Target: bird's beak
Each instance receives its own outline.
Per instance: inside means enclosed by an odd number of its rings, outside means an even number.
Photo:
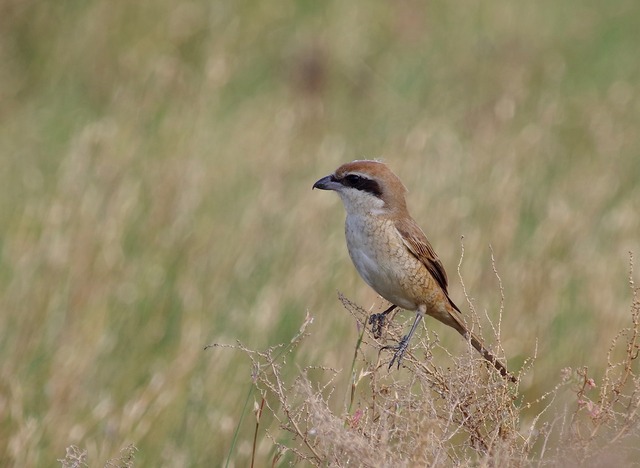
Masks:
[[[322,178],[313,184],[312,190],[316,188],[323,190],[337,190],[338,187],[341,187],[341,184],[335,180],[335,178],[333,175],[329,175]]]

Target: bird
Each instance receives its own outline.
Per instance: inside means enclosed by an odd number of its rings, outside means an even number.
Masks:
[[[340,196],[346,212],[345,233],[348,251],[352,261],[363,280],[381,296],[391,304],[383,313],[372,315],[369,320],[375,337],[379,338],[385,317],[396,308],[416,312],[415,318],[409,331],[396,346],[384,347],[395,350],[389,369],[396,363],[398,369],[412,337],[424,316],[428,315],[456,330],[489,362],[508,380],[518,382],[502,362],[495,357],[466,325],[461,312],[449,295],[447,275],[443,265],[423,231],[409,213],[405,197],[407,189],[399,178],[385,163],[375,160],[357,160],[341,165],[331,174],[320,179],[313,184],[313,189],[334,191]]]

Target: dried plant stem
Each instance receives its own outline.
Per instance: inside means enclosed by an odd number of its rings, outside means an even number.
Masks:
[[[253,441],[252,447],[251,468],[255,467],[254,466],[256,451],[257,442],[257,438],[261,417],[265,402],[265,397],[263,396],[260,404],[256,411],[256,424]]]

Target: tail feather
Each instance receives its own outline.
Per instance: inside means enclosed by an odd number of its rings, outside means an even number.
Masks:
[[[509,373],[505,365],[493,355],[490,351],[485,348],[483,344],[476,335],[471,332],[463,332],[462,335],[465,339],[469,340],[474,348],[488,361],[498,370],[503,377],[507,378],[513,382],[517,382],[516,377]]]
[[[466,340],[470,341],[471,345],[489,362],[497,369],[502,376],[515,383],[517,382],[517,378],[510,373],[509,372],[504,364],[489,351],[475,334],[468,330],[460,315],[460,311],[453,301],[449,297],[449,302],[454,310],[449,310],[449,314],[452,320],[451,323],[446,323],[456,329]]]

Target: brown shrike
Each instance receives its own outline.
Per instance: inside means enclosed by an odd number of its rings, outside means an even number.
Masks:
[[[447,291],[448,281],[444,267],[423,232],[408,212],[405,199],[406,188],[397,176],[382,162],[363,160],[344,164],[333,173],[317,181],[312,188],[336,191],[341,198],[347,213],[345,227],[347,246],[351,259],[363,280],[380,295],[392,304],[384,313],[371,315],[369,322],[373,325],[374,336],[379,337],[385,316],[397,307],[416,312],[416,317],[408,334],[394,347],[395,353],[390,363],[389,368],[395,363],[399,366],[411,338],[423,316],[427,314],[458,331],[486,359],[504,376],[515,382],[515,378],[508,372],[504,364],[498,360],[466,326],[460,310],[450,298]]]

